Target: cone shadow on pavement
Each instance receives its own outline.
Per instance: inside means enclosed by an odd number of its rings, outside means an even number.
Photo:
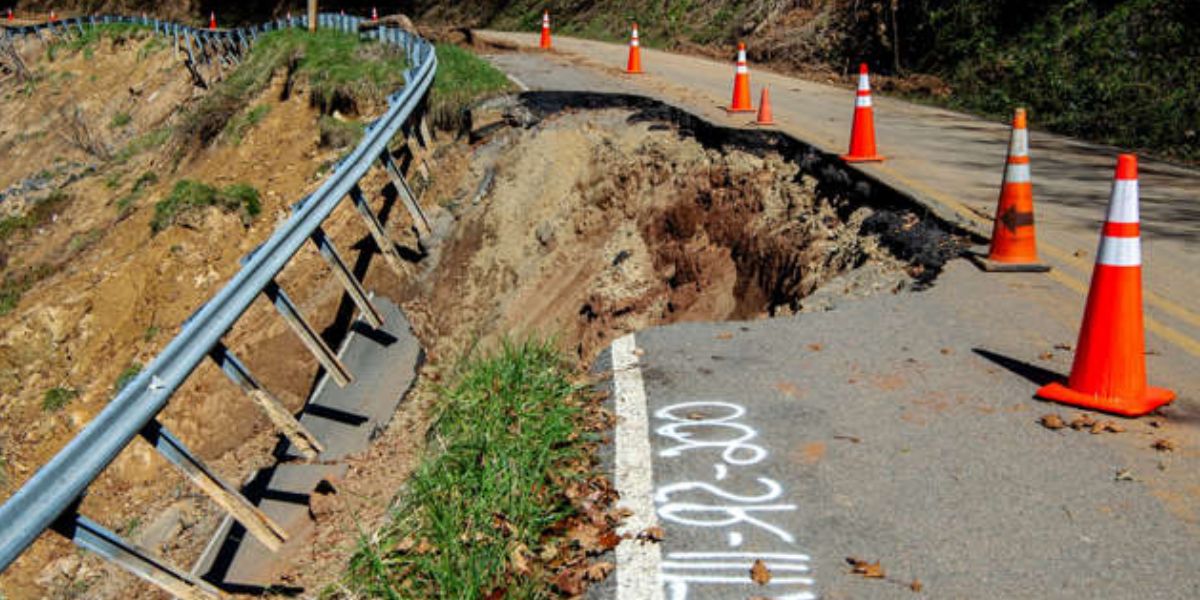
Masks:
[[[981,348],[972,348],[973,352],[983,358],[1013,373],[1022,377],[1036,385],[1041,386],[1057,381],[1062,378],[1059,373],[1045,368]]]

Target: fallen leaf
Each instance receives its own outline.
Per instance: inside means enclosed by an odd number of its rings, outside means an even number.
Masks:
[[[1064,428],[1065,424],[1059,415],[1050,413],[1042,416],[1040,420],[1041,425],[1052,430],[1058,430]]]
[[[640,348],[636,348],[632,351],[634,355],[640,357],[645,355],[645,353],[644,349]]]
[[[912,591],[918,593],[922,592],[923,588],[923,584],[921,583],[919,579],[914,579],[909,586]]]
[[[819,343],[812,343],[807,346],[810,351],[817,352],[821,351],[823,349],[823,345]]]
[[[494,589],[483,597],[484,600],[500,600],[506,597],[507,593],[507,588],[503,587],[494,588]]]
[[[1103,432],[1106,428],[1105,423],[1101,422],[1096,422],[1091,425],[1089,432],[1094,435]]]
[[[599,538],[599,545],[601,549],[605,551],[610,550],[618,545],[621,539],[615,532],[610,530],[603,533]]]
[[[1154,441],[1151,447],[1157,451],[1162,452],[1173,452],[1177,447],[1174,441],[1165,438],[1161,438]]]
[[[750,570],[750,577],[753,582],[759,585],[765,585],[771,581],[771,574],[765,563],[761,559],[757,559],[753,564]]]
[[[1149,425],[1154,428],[1161,428],[1163,424],[1159,419],[1152,419],[1148,421]]]
[[[885,573],[879,561],[872,563],[853,557],[847,557],[847,561],[852,567],[852,573],[860,575],[866,578],[885,578]]]
[[[589,566],[586,571],[586,579],[593,582],[598,582],[604,579],[613,571],[615,567],[612,563],[606,562],[599,562]]]
[[[522,575],[528,575],[531,571],[526,555],[529,549],[523,544],[517,544],[512,549],[510,553],[510,560],[512,564],[513,571]]]
[[[951,348],[942,348],[939,352],[943,355],[949,355],[953,352]]]
[[[1130,469],[1126,468],[1118,470],[1115,476],[1115,481],[1133,481],[1134,479]]]
[[[643,542],[661,542],[665,536],[664,530],[658,526],[652,526],[638,533],[636,539]]]
[[[861,442],[861,438],[855,436],[843,435],[836,435],[832,437],[835,439],[848,441],[856,444]]]
[[[735,335],[731,332],[722,332],[716,335],[716,339],[723,340],[731,340]]]
[[[1089,415],[1080,413],[1069,424],[1070,427],[1076,430],[1080,430],[1086,428],[1090,428],[1096,424],[1096,420]]]
[[[1041,354],[1037,357],[1043,360],[1050,360],[1054,358],[1054,353],[1048,351],[1041,353]]]
[[[1105,427],[1106,431],[1113,433],[1121,433],[1126,431],[1126,428],[1124,426],[1114,422],[1110,420],[1105,422]]]
[[[582,594],[585,588],[585,584],[583,580],[582,573],[575,569],[564,569],[553,579],[553,585],[566,595],[571,596]]]
[[[690,420],[700,421],[708,418],[704,412],[700,411],[694,411],[686,414],[686,418]]]

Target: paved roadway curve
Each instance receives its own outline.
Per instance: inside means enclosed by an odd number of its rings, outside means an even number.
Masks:
[[[1034,178],[1042,250],[1056,269],[1050,274],[986,274],[955,260],[929,291],[840,302],[829,312],[745,323],[680,324],[637,333],[616,342],[598,366],[612,368],[617,422],[615,471],[623,502],[635,510],[629,532],[660,524],[667,535],[661,545],[625,542],[619,547],[617,576],[597,596],[620,589],[619,598],[913,598],[912,580],[920,580],[925,598],[1200,598],[1200,429],[1198,320],[1190,308],[1200,284],[1193,278],[1200,209],[1188,193],[1200,180],[1194,171],[1143,161],[1143,210],[1151,329],[1147,357],[1151,380],[1181,394],[1162,419],[1122,420],[1126,432],[1101,434],[1042,428],[1036,418],[1051,411],[1070,419],[1078,412],[1032,399],[1037,386],[1070,369],[1071,353],[1055,347],[1075,342],[1099,224],[1107,198],[1115,150],[1034,132]],[[885,98],[876,101],[882,149],[892,160],[863,168],[947,214],[957,214],[981,227],[993,207],[1004,156],[1007,128],[974,118]],[[654,96],[723,124],[745,121],[723,114],[733,68],[702,59],[645,51],[646,77],[624,76],[622,46],[556,38],[557,52],[503,53],[490,59],[531,88],[631,92]],[[852,91],[752,72],[754,84],[769,83],[782,129],[829,152],[843,151]],[[873,580],[850,573],[847,556],[881,562],[887,578]],[[755,557],[764,559],[773,576],[765,587],[749,582],[748,568]],[[534,35],[487,32],[496,39],[530,46]],[[1176,452],[1156,453],[1149,445],[1164,437],[1178,444]],[[640,583],[661,576],[662,588]]]
[[[876,95],[874,100],[879,151],[889,159],[885,163],[864,165],[859,168],[925,202],[938,212],[989,236],[1007,146],[1008,126],[963,114]],[[1148,329],[1195,357],[1200,359],[1200,317],[1195,300],[1200,294],[1200,173],[1198,171],[1142,158],[1140,183]],[[705,59],[643,48],[644,75],[632,76],[623,73],[626,46],[557,36],[553,52],[496,56],[497,63],[532,87],[550,89],[620,90],[653,96],[726,125],[753,120],[745,115],[728,116],[720,107],[729,103],[734,66]],[[1085,295],[1109,193],[1118,150],[1037,131],[1037,114],[1032,114],[1031,155],[1039,244],[1043,259],[1056,268],[1049,277]],[[762,84],[770,87],[778,127],[829,153],[846,152],[853,101],[849,78],[845,89],[757,70],[750,65],[755,102]],[[479,32],[482,37],[532,49],[538,41],[533,33]]]

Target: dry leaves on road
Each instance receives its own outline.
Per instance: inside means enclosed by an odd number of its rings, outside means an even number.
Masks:
[[[863,576],[865,578],[884,578],[886,574],[880,562],[870,563],[864,560],[854,557],[847,557],[845,561],[853,567],[851,573]]]
[[[923,591],[923,584],[919,579],[915,579],[910,583],[909,588],[914,592],[919,593]]]
[[[723,340],[731,340],[735,335],[731,332],[725,331],[727,332],[722,332],[716,335],[716,339]]]
[[[664,530],[658,526],[652,526],[638,533],[636,539],[644,543],[649,542],[661,542],[665,536]]]
[[[1174,441],[1165,438],[1161,438],[1154,441],[1151,447],[1157,451],[1162,452],[1173,452],[1178,447]]]
[[[813,343],[808,345],[808,348],[810,351],[817,352],[821,351],[823,349],[823,345],[819,343]]]
[[[1052,430],[1056,430],[1063,429],[1066,425],[1059,415],[1051,413],[1042,416],[1039,422],[1045,427]]]
[[[771,573],[765,563],[760,559],[757,559],[753,564],[750,570],[750,577],[753,582],[759,585],[765,585],[771,581]]]

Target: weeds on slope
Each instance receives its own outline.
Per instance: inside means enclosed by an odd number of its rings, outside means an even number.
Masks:
[[[600,435],[588,419],[596,414],[586,393],[571,381],[571,371],[562,356],[547,343],[506,344],[497,355],[468,362],[455,384],[441,391],[443,413],[432,428],[428,456],[409,481],[389,525],[373,535],[363,537],[351,563],[345,587],[371,598],[430,598],[461,599],[503,596],[521,598],[553,597],[561,579],[582,585],[589,568],[584,554],[597,548],[615,520],[606,510],[615,496],[609,485],[595,475],[590,452]]]
[[[485,96],[510,90],[512,86],[505,75],[490,64],[467,50],[451,44],[436,44],[438,68],[430,98],[430,116],[435,127],[447,130],[458,130],[463,123],[463,112],[471,103]]]
[[[205,146],[224,132],[241,112],[247,108],[267,87],[276,73],[286,69],[289,77],[307,80],[315,106],[327,113],[336,110],[352,114],[358,113],[360,103],[378,103],[402,85],[406,61],[401,50],[339,31],[320,30],[315,33],[293,29],[267,33],[261,36],[240,66],[227,78],[215,86],[184,118],[177,132],[183,140]]]

